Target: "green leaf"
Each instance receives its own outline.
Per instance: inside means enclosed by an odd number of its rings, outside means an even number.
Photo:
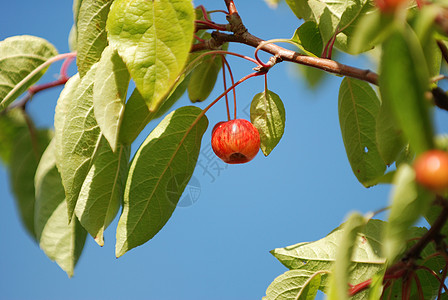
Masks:
[[[400,153],[403,149],[405,145],[404,138],[401,130],[394,116],[389,103],[385,98],[382,103],[377,116],[376,121],[376,143],[380,154],[383,160],[386,165],[391,165],[397,158]]]
[[[394,182],[394,189],[392,190],[390,211],[385,228],[383,239],[383,252],[388,261],[389,265],[393,263],[399,254],[401,254],[405,249],[406,242],[409,238],[409,231],[411,227],[428,209],[433,199],[431,195],[418,186],[415,181],[415,173],[412,167],[405,164],[401,164],[397,171]]]
[[[32,36],[15,36],[6,39],[0,42],[0,112],[30,87],[39,80],[46,70],[46,68],[38,68],[48,60],[58,54],[57,50],[48,42],[44,39]]]
[[[319,286],[320,286],[323,274],[321,273],[316,274],[312,272],[304,270],[292,270],[286,272],[275,279],[266,290],[266,295],[262,300],[310,300],[315,299]]]
[[[283,103],[278,95],[271,91],[268,90],[256,95],[251,102],[250,113],[251,121],[260,133],[261,146],[260,146],[265,156],[268,156],[278,143],[283,135],[286,121],[285,109]]]
[[[79,73],[82,78],[94,64],[100,60],[101,54],[108,43],[105,27],[111,4],[112,4],[113,0],[83,0],[80,7],[77,22],[77,64]]]
[[[215,86],[218,75],[222,67],[223,59],[221,55],[209,55],[204,57],[200,65],[193,70],[190,79],[188,86],[188,92],[189,98],[193,103],[197,102],[201,102],[207,99],[213,90]]]
[[[151,120],[161,117],[164,114],[175,104],[186,91],[189,81],[189,77],[184,78],[183,75],[172,92],[156,111],[151,112],[145,102],[139,91],[135,89],[129,98],[126,104],[122,124],[120,131],[120,142],[126,145],[131,145],[140,133]]]
[[[374,3],[372,1],[360,0],[355,0],[349,4],[346,10],[342,16],[336,32],[337,34],[335,43],[335,47],[336,47],[340,50],[350,54],[358,54],[351,51],[352,49],[351,45],[356,32],[360,26],[360,22],[364,16],[372,13],[375,9]]]
[[[355,243],[358,237],[358,234],[366,223],[364,217],[358,213],[352,213],[347,220],[342,226],[342,235],[339,242],[339,246],[336,251],[336,256],[333,273],[330,276],[330,283],[328,287],[328,299],[333,300],[333,299],[340,300],[348,299],[349,275],[352,265],[351,261],[353,253],[355,249]]]
[[[394,25],[394,20],[393,15],[383,13],[378,10],[366,15],[360,20],[358,25],[356,29],[353,34],[353,38],[350,45],[350,52],[355,54],[367,51],[371,49],[382,42],[386,39],[393,33]]]
[[[120,130],[124,114],[127,89],[130,81],[130,76],[126,66],[116,51],[111,47],[106,47],[98,64],[95,76],[95,82],[93,92],[93,103],[95,116],[102,133],[109,143],[114,153],[117,149]]]
[[[385,273],[385,268],[384,270],[373,276],[371,284],[369,288],[368,296],[368,300],[380,300],[383,292],[383,281]]]
[[[348,39],[348,35],[344,31],[348,31],[351,32],[358,18],[370,10],[369,1],[365,0],[286,0],[287,3],[298,18],[303,19],[306,21],[313,21],[318,24],[322,39],[325,45],[338,31],[343,31],[343,37],[344,41]],[[343,44],[340,38],[338,43]]]
[[[408,28],[405,30],[398,30],[385,41],[383,45],[383,52],[381,60],[381,68],[379,82],[381,95],[384,100],[389,102],[394,115],[414,151],[418,154],[433,148],[433,129],[429,113],[428,102],[424,96],[429,84],[429,77],[425,59],[422,49],[417,38],[413,32]]]
[[[55,130],[54,141],[55,139],[55,153],[57,161],[61,161],[62,151],[61,153],[62,148],[63,128],[65,123],[66,117],[70,109],[70,105],[73,99],[75,99],[75,94],[78,89],[80,82],[80,78],[78,72],[68,80],[63,89],[59,97],[55,110],[54,124]]]
[[[61,100],[65,100],[69,103],[62,104],[60,108],[55,117],[55,129],[57,137],[56,148],[57,164],[65,190],[69,220],[73,215],[77,199],[83,183],[92,165],[92,161],[99,146],[100,142],[102,136],[94,115],[93,106],[93,87],[96,69],[95,64],[82,79],[76,90],[68,90],[67,94],[74,96],[70,100],[63,96]],[[66,116],[60,116],[58,113],[66,112]]]
[[[125,190],[123,211],[118,224],[117,232],[116,257],[121,256],[129,250],[144,243],[153,237],[165,224],[172,214],[183,191],[191,177],[198,158],[202,137],[208,125],[208,119],[204,116],[198,119],[202,110],[195,107],[182,107],[166,116],[145,140],[136,153],[131,164]]]
[[[64,190],[60,176],[56,167],[55,150],[55,141],[53,140],[43,155],[36,172],[34,181],[36,189],[35,225],[37,238],[41,248],[50,259],[56,261],[59,266],[67,273],[69,277],[73,277],[74,269],[83,249],[87,234],[76,218],[69,225]]]
[[[323,49],[323,44],[322,37],[320,33],[318,25],[313,21],[307,21],[300,26],[295,32],[293,37],[291,41],[297,44],[298,47],[308,55],[319,57],[322,55]]]
[[[117,0],[113,2],[107,23],[107,28],[111,45],[116,48],[126,64],[137,87],[151,111],[155,110],[170,91],[175,83],[176,79],[183,69],[188,57],[193,39],[195,13],[191,1],[185,0],[157,0],[153,1],[139,0]]]
[[[290,269],[299,269],[314,272],[326,270],[327,271],[331,270],[336,259],[336,253],[341,243],[344,233],[343,224],[324,238],[318,241],[301,243],[284,248],[278,248],[270,252],[284,265]],[[352,284],[356,284],[371,278],[375,274],[384,268],[385,260],[379,255],[381,248],[381,233],[384,226],[384,222],[379,220],[370,220],[358,234],[353,246],[352,264],[352,270],[348,281]]]
[[[123,198],[124,188],[128,169],[128,165],[130,153],[130,147],[126,146],[119,146],[115,154],[113,153],[106,140],[103,138],[100,145],[92,165],[79,194],[75,209],[75,213],[83,227],[88,231],[100,246],[104,245],[103,233],[108,226],[113,220],[117,214]]]
[[[32,134],[28,131],[22,131],[20,136],[16,136],[10,159],[10,169],[9,167],[10,182],[20,214],[21,219],[23,224],[30,235],[35,239],[34,220],[35,194],[34,179],[35,173],[42,154],[50,141],[52,134],[49,130],[41,130],[37,131],[34,129]]]
[[[384,174],[386,167],[379,153],[376,143],[376,135],[375,131],[376,125],[376,118],[378,114],[380,106],[380,102],[374,91],[368,83],[358,80],[350,78],[344,78],[341,84],[339,94],[339,102],[338,106],[339,118],[342,136],[347,155],[353,172],[359,181],[366,187],[370,185],[372,181]]]
[[[10,165],[10,158],[13,152],[13,148],[17,138],[25,134],[28,130],[24,116],[22,110],[18,109],[9,110],[6,114],[0,114],[0,158],[5,165],[8,166]]]
[[[442,58],[442,54],[436,40],[435,35],[436,27],[435,29],[436,19],[441,12],[441,8],[435,5],[424,5],[416,15],[413,27],[415,28],[415,32],[422,46],[424,54],[427,64],[430,78],[434,76],[439,75],[441,66]]]

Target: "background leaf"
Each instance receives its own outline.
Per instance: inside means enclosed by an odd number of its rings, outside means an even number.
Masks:
[[[344,78],[341,84],[339,93],[338,108],[340,126],[346,152],[353,172],[359,181],[365,186],[369,186],[370,182],[384,174],[386,167],[379,153],[376,143],[376,118],[378,114],[380,106],[380,102],[374,91],[368,83],[358,80],[350,78]]]
[[[260,133],[261,146],[260,146],[265,156],[268,156],[278,143],[283,135],[286,121],[286,112],[283,103],[278,95],[271,91],[267,90],[254,96],[254,97],[251,103],[250,114],[251,121]]]
[[[203,116],[200,120],[196,121],[202,110],[195,107],[182,107],[166,116],[144,141],[137,152],[131,164],[125,191],[123,211],[118,224],[117,233],[116,256],[121,256],[129,250],[144,243],[153,237],[165,224],[171,216],[184,189],[192,175],[199,153],[202,137],[208,125],[208,120]]]
[[[200,65],[195,68],[191,73],[190,80],[188,86],[188,91],[189,99],[193,102],[201,102],[207,99],[210,94],[213,90],[215,86],[218,75],[222,67],[223,59],[221,55],[209,55],[204,58]],[[227,50],[227,47],[224,48]]]
[[[52,136],[52,132],[45,130],[36,130],[34,127],[32,135],[29,131],[22,131],[21,134],[15,137],[14,145],[12,149],[9,172],[10,174],[10,182],[20,214],[21,220],[29,234],[36,239],[34,226],[35,193],[34,178],[39,161]]]
[[[23,113],[22,109],[13,109],[8,111],[4,114],[0,114],[0,158],[4,165],[9,166],[10,162],[10,158],[13,151],[13,148],[17,138],[27,133],[28,129]]]
[[[79,9],[77,21],[77,65],[80,76],[83,77],[91,67],[94,64],[100,60],[101,54],[108,43],[107,40],[106,29],[105,31],[107,17],[113,0],[83,0]]]
[[[128,165],[130,153],[130,146],[119,146],[115,154],[113,153],[106,140],[102,138],[99,148],[91,167],[81,188],[75,209],[75,213],[81,224],[92,236],[100,246],[104,245],[103,235],[105,230],[113,220],[117,214],[122,202],[126,178],[128,170]]]
[[[428,209],[433,199],[431,195],[418,186],[415,182],[415,173],[412,167],[406,164],[402,164],[398,169],[393,183],[394,187],[391,197],[391,203],[389,216],[385,228],[383,239],[383,252],[389,264],[393,263],[399,254],[405,250],[406,242],[409,238],[409,231],[411,227]]]
[[[150,109],[155,110],[174,84],[177,77],[182,70],[187,60],[193,38],[195,13],[191,1],[185,0],[176,1],[166,0],[147,1],[143,0],[117,0],[113,2],[107,23],[107,28],[111,45],[116,48],[126,64],[137,87]]]
[[[379,82],[380,90],[383,101],[389,102],[395,117],[402,130],[409,141],[412,148],[417,154],[433,148],[433,130],[427,101],[423,95],[428,88],[429,82],[428,70],[423,52],[416,36],[409,28],[405,30],[398,30],[385,41],[383,45],[383,52],[381,60],[381,68]]]
[[[124,114],[127,89],[130,81],[130,76],[126,66],[116,51],[111,47],[107,47],[103,53],[95,74],[95,81],[93,91],[93,104],[95,117],[102,133],[109,143],[114,152],[117,150],[120,130]]]
[[[388,100],[383,101],[379,110],[376,120],[376,143],[380,154],[385,164],[390,165],[395,161],[400,153],[403,149],[405,145],[403,134],[395,118],[391,109]]]
[[[39,71],[35,75],[28,78],[27,76],[34,71],[41,65],[49,59],[57,55],[58,53],[54,46],[44,39],[32,36],[25,36],[16,36],[8,38],[0,42],[0,111],[5,108],[30,87],[39,80],[46,70],[46,69]]]
[[[59,266],[67,273],[69,277],[73,277],[74,269],[83,249],[87,234],[76,218],[69,225],[64,189],[60,176],[56,167],[56,162],[54,153],[56,144],[52,141],[43,155],[36,172],[35,180],[36,192],[35,226],[36,230],[37,239],[41,248],[50,259],[56,261]]]

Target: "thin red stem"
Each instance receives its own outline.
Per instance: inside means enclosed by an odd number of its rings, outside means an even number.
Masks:
[[[353,296],[362,291],[368,288],[372,282],[372,279],[369,279],[367,280],[355,285],[350,285],[349,292],[349,296]]]
[[[253,77],[259,76],[264,74],[264,72],[255,72],[245,76],[238,81],[230,87],[227,89],[204,109],[200,116],[204,115],[207,111],[221,99],[226,94],[232,89],[233,89],[240,84],[245,81]]]
[[[224,62],[229,72],[231,80],[232,85],[234,85],[235,84],[232,70],[231,69],[230,65],[227,60],[223,55]],[[234,119],[236,119],[237,115],[237,107],[236,94],[236,90],[234,87],[233,91],[234,107]]]
[[[263,62],[261,60],[258,56],[258,52],[260,49],[261,48],[256,48],[256,51],[255,49],[254,55],[258,64],[262,66],[264,68],[265,68],[269,69],[271,66],[267,64],[266,64]]]
[[[203,14],[203,16],[206,22],[207,21],[213,23],[213,21],[208,18],[208,14],[204,6],[203,5],[199,5],[198,8],[200,8]]]
[[[221,56],[222,64],[223,76],[223,80],[224,90],[227,90],[226,77],[225,65],[224,60],[225,60],[224,56]],[[230,121],[230,110],[229,105],[228,94],[225,94],[226,104],[227,113],[228,121]]]
[[[212,10],[207,12],[209,13],[209,14],[218,12],[226,14],[226,15],[229,14],[227,11],[223,10]]]
[[[206,41],[195,34],[194,37],[197,41],[201,42],[205,42]]]
[[[226,31],[227,29],[226,27],[218,25],[212,22],[200,20],[199,20],[194,21],[198,24],[202,24],[207,26],[211,29],[213,29],[221,31]]]
[[[412,276],[415,282],[417,287],[417,291],[419,296],[419,299],[424,300],[424,296],[422,288],[421,283],[416,273],[413,273],[413,276]]]
[[[439,277],[435,271],[425,266],[420,266],[416,269],[420,270],[424,270],[428,272],[434,277],[438,280],[442,288],[443,287],[448,293],[448,289],[443,280],[440,278]]]

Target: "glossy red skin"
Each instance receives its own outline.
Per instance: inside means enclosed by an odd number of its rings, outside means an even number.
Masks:
[[[229,120],[231,121],[217,123],[213,129],[212,134],[212,148],[216,155],[225,162],[231,164],[239,164],[248,162],[256,156],[260,147],[260,137],[257,129],[249,121],[242,119]]]
[[[416,174],[416,181],[420,184],[428,189],[437,193],[442,193],[448,191],[448,152],[440,150],[431,150],[422,154],[416,159],[414,163],[414,167]]]

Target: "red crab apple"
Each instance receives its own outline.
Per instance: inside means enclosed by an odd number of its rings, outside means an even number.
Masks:
[[[225,122],[220,122],[215,125],[212,132],[212,148],[216,155],[225,162],[231,164],[237,164],[249,162],[251,160],[257,155],[260,147],[260,138],[259,133],[252,123],[244,119],[235,119]]]
[[[416,174],[416,181],[423,186],[432,191],[444,193],[442,192],[448,191],[448,152],[440,150],[430,150],[423,153],[417,157],[414,163],[414,167]]]

